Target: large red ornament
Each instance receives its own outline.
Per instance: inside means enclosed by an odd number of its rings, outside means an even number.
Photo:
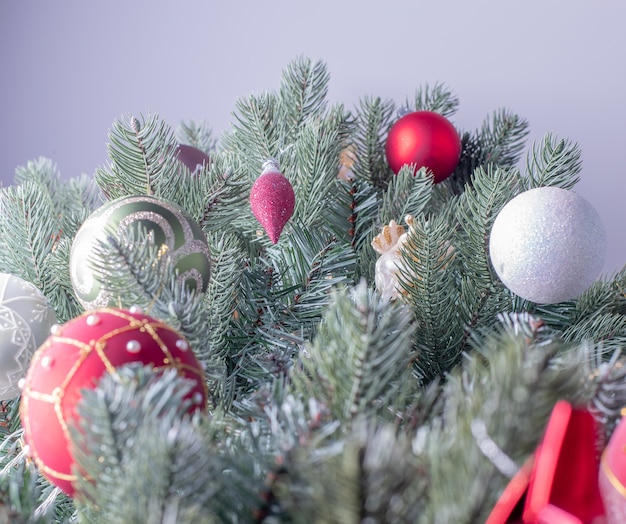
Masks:
[[[185,338],[168,325],[139,312],[110,308],[106,308],[85,313],[55,330],[34,354],[26,376],[20,408],[20,415],[29,452],[43,475],[69,495],[73,497],[76,477],[72,471],[73,461],[68,424],[77,417],[76,405],[82,396],[81,390],[94,388],[105,373],[115,374],[117,369],[126,364],[136,362],[152,366],[156,371],[175,367],[182,376],[196,382],[189,396],[194,401],[191,410],[206,408],[207,388],[204,372]]]
[[[526,464],[505,490],[487,520],[487,524],[596,524],[603,519],[604,509],[597,481],[599,464],[596,442],[598,429],[591,413],[583,409],[574,409],[567,401],[560,401],[555,405],[542,440],[530,462]]]
[[[250,197],[251,208],[254,215],[265,230],[273,243],[277,243],[284,226],[291,217],[295,206],[295,197],[292,185],[289,181],[279,170],[276,161],[270,160],[265,163],[262,173],[252,186]]]
[[[626,420],[622,419],[614,431],[609,442],[602,455],[599,477],[599,485],[606,512],[606,520],[607,524],[622,524],[626,523]]]
[[[389,131],[386,143],[386,153],[388,164],[396,175],[405,164],[414,164],[414,173],[420,168],[425,167],[433,173],[435,183],[441,182],[452,174],[459,162],[461,151],[461,141],[458,133],[449,120],[437,113],[429,111],[417,111],[405,115],[395,122]]]

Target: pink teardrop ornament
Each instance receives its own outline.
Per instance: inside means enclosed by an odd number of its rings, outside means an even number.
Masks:
[[[295,203],[295,197],[292,185],[289,181],[278,169],[278,164],[273,160],[268,160],[264,165],[264,170],[252,187],[250,195],[250,203],[253,214],[265,230],[272,242],[276,244],[284,227],[293,214]]]

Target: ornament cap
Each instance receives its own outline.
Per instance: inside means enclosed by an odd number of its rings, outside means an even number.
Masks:
[[[260,174],[263,174],[271,172],[280,172],[280,166],[278,160],[274,158],[267,158],[262,165],[262,173]]]

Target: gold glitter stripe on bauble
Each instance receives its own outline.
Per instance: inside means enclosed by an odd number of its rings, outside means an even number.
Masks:
[[[626,498],[626,485],[625,487],[609,467],[607,461],[607,453],[606,449],[602,454],[601,461],[601,467],[607,478],[611,484],[620,495],[624,498]]]
[[[30,445],[28,454],[36,464],[37,468],[45,474],[63,480],[73,483],[76,479],[76,476],[72,474],[66,474],[56,470],[46,465],[41,458],[36,447]],[[25,426],[25,432],[31,436],[33,433],[29,416],[21,416]],[[20,409],[24,408],[25,413],[29,413],[28,406],[31,397],[27,394],[23,396]],[[64,431],[64,436],[66,435]]]

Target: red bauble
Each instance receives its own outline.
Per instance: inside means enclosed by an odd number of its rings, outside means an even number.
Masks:
[[[82,396],[81,389],[94,389],[104,373],[116,374],[116,369],[126,364],[136,362],[152,366],[157,370],[176,368],[181,375],[194,381],[195,385],[189,395],[194,404],[191,410],[205,409],[207,397],[206,380],[202,368],[184,337],[166,324],[139,312],[110,308],[87,312],[55,330],[33,356],[25,380],[20,409],[25,441],[29,448],[29,452],[43,475],[69,495],[73,497],[75,476],[72,471],[73,461],[68,424],[77,417],[76,405]]]
[[[295,197],[292,185],[286,177],[279,172],[277,163],[271,160],[266,162],[262,173],[252,186],[250,197],[251,208],[254,215],[265,230],[273,243],[277,243],[284,226],[291,217],[295,206]]]
[[[449,120],[437,113],[429,111],[417,111],[405,115],[395,122],[389,131],[386,143],[386,153],[388,164],[396,175],[405,164],[414,164],[414,173],[420,168],[425,167],[433,173],[435,183],[441,182],[451,175],[458,164],[461,152],[461,141],[458,133]]]
[[[179,144],[177,147],[177,158],[188,168],[191,173],[195,173],[195,172],[210,164],[210,157],[198,148],[184,144]]]

